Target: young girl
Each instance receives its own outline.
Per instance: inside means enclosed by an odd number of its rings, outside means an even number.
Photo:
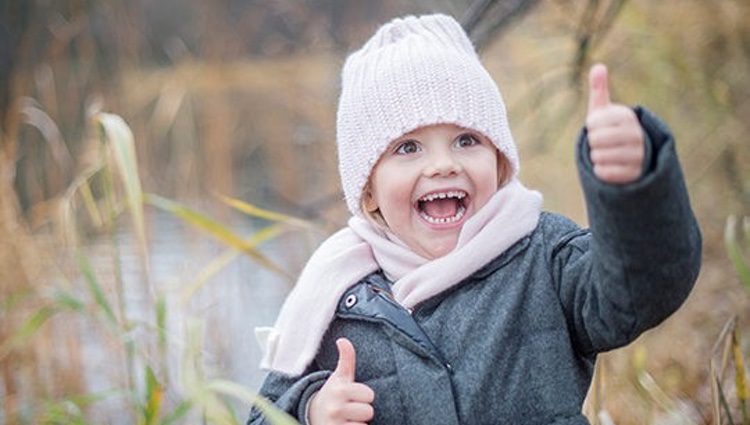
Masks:
[[[541,211],[541,196],[518,182],[519,160],[500,93],[459,24],[447,15],[399,18],[381,27],[371,39],[345,62],[337,121],[339,165],[346,202],[353,216],[346,227],[325,241],[312,256],[283,307],[275,326],[258,332],[266,351],[261,366],[271,371],[259,393],[305,424],[587,424],[580,410],[590,383],[597,353],[623,346],[676,311],[690,291],[700,267],[701,237],[689,201],[670,132],[654,115],[641,108],[633,109],[609,102],[606,68],[600,65],[591,68],[589,113],[575,153],[592,229],[581,229],[565,217]],[[259,410],[253,409],[248,424],[267,423]]]

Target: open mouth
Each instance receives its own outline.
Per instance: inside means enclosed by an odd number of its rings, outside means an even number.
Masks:
[[[461,190],[448,190],[450,191],[433,192],[425,195],[417,200],[416,208],[421,218],[432,224],[448,224],[460,221],[463,217],[466,211],[466,202],[468,199],[468,194]]]

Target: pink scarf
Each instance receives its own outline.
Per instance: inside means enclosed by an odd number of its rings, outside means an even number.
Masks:
[[[478,270],[532,231],[537,226],[543,197],[537,192],[526,189],[518,180],[514,179],[503,187],[472,217],[463,225],[455,249],[441,258],[428,260],[415,253],[396,238],[362,218],[352,217],[346,227],[329,237],[314,253],[303,270],[296,285],[287,298],[273,328],[256,328],[256,336],[264,351],[261,368],[294,376],[301,374],[314,358],[324,333],[334,316],[339,299],[347,289],[374,271],[382,269],[393,285],[394,298],[405,308],[409,308],[451,287]]]

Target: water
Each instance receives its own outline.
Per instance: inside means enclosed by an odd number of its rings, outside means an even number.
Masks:
[[[185,304],[180,300],[184,289],[210,262],[228,249],[200,231],[183,224],[180,220],[166,213],[156,212],[148,215],[150,272],[150,281],[157,292],[166,294],[169,378],[171,384],[167,396],[172,402],[179,401],[180,364],[185,346],[186,322],[191,319],[199,319],[204,325],[204,349],[202,356],[206,373],[209,377],[231,380],[253,390],[259,387],[265,375],[258,367],[261,352],[254,335],[254,327],[272,325],[286,295],[291,288],[291,282],[261,267],[248,256],[241,254],[212,279]],[[154,311],[150,297],[144,289],[143,275],[134,236],[127,225],[122,225],[117,234],[124,290],[124,303],[128,318],[139,324],[133,334],[137,347],[149,346],[145,341],[155,341],[154,333],[145,323],[153,323]],[[110,390],[126,368],[122,355],[113,357],[112,347],[104,342],[101,333],[92,327],[84,331],[81,347],[86,368],[83,372],[89,391],[96,392]],[[304,261],[319,240],[301,231],[295,231],[261,245],[260,250],[293,275],[297,274]],[[89,243],[85,250],[103,286],[114,288],[113,245],[107,237]],[[96,413],[97,418],[112,423],[129,421],[112,412],[122,410],[126,401],[114,399],[100,403]],[[247,236],[257,230],[257,225],[247,220],[234,222],[228,225],[238,235]],[[144,383],[142,362],[138,361],[136,383]],[[241,418],[250,407],[240,405],[237,413]]]

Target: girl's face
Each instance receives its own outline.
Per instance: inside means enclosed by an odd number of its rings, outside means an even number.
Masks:
[[[428,259],[441,257],[454,249],[463,223],[478,211],[498,189],[498,155],[495,146],[481,134],[451,124],[438,124],[419,128],[403,136],[390,144],[377,163],[370,178],[369,184],[363,196],[363,206],[368,213],[380,215],[392,233],[417,253]]]

